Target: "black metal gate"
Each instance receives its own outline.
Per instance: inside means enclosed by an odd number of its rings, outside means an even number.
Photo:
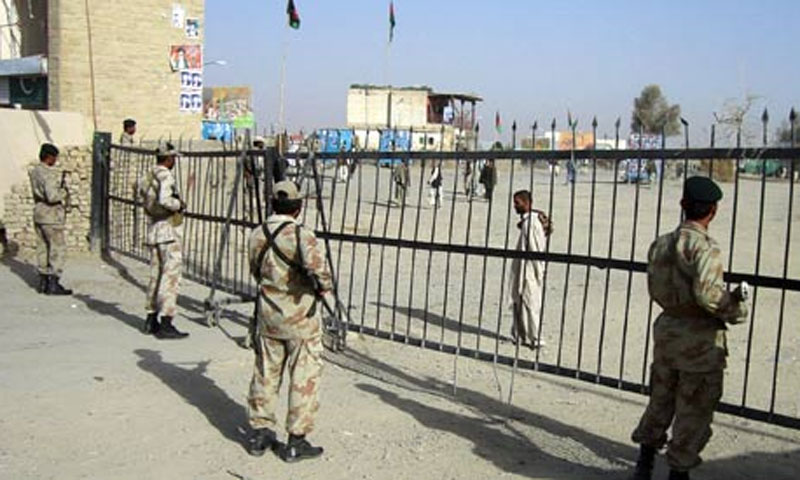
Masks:
[[[646,392],[651,349],[650,327],[659,310],[648,298],[645,273],[647,247],[656,236],[678,226],[682,179],[694,173],[716,178],[726,194],[710,231],[729,255],[727,282],[746,281],[755,286],[749,322],[729,331],[729,367],[721,411],[794,428],[800,428],[800,398],[788,387],[800,382],[800,257],[791,255],[799,222],[794,179],[800,152],[798,148],[714,148],[713,137],[710,148],[661,148],[479,151],[373,151],[365,144],[362,151],[289,155],[290,176],[302,185],[306,198],[303,221],[328,241],[340,299],[346,311],[350,330],[454,354],[453,385],[458,386],[458,355],[565,376],[633,392]],[[213,284],[215,260],[219,265],[219,287],[239,298],[252,298],[254,287],[247,271],[246,242],[248,231],[262,220],[274,151],[186,152],[175,170],[188,204],[184,241],[185,274],[196,281]],[[143,215],[131,188],[155,159],[151,151],[111,145],[108,157],[107,250],[145,260]],[[512,258],[535,258],[547,264],[540,332],[548,345],[538,350],[520,349],[510,338],[511,314],[507,299],[509,265]],[[523,188],[532,192],[535,205],[554,220],[555,228],[544,252],[519,252],[514,249],[517,219],[512,209],[512,192]],[[497,183],[491,195],[478,191],[480,167],[489,160],[496,165]],[[444,175],[444,195],[438,207],[427,181],[433,165],[439,165]],[[395,180],[402,161],[408,165],[410,186],[399,190]],[[225,226],[230,226],[229,242],[219,249]],[[531,145],[536,145],[536,127],[531,130]],[[777,163],[780,167],[775,178],[769,172]],[[237,163],[244,166],[236,182]]]

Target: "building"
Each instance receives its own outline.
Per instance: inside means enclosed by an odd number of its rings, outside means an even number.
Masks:
[[[412,150],[469,150],[473,149],[476,137],[475,132],[476,107],[481,98],[473,94],[453,93],[438,93],[426,86],[396,87],[369,85],[351,85],[348,90],[347,103],[347,126],[355,132],[360,146],[367,149],[378,149],[381,141],[381,131],[412,131],[411,144]]]
[[[0,5],[0,107],[80,113],[84,117],[87,131],[109,131],[118,137],[123,119],[130,117],[137,119],[140,138],[199,138],[201,133],[204,14],[204,0],[140,0],[131,2],[90,0],[1,0]]]

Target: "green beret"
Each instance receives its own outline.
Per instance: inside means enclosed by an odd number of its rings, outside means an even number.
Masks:
[[[707,177],[695,176],[685,179],[683,190],[683,198],[686,200],[705,203],[714,203],[719,201],[724,195],[719,187],[714,181]]]

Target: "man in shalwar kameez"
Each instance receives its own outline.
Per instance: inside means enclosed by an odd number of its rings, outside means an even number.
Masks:
[[[531,348],[538,348],[545,345],[539,337],[539,331],[543,286],[545,271],[544,262],[540,260],[514,258],[511,263],[510,280],[510,298],[513,313],[512,338]],[[516,246],[516,251],[544,252],[546,248],[546,238],[545,229],[539,212],[532,209],[532,200],[531,193],[525,189],[515,193],[513,199],[514,209],[520,216],[520,220],[517,224],[519,234]]]

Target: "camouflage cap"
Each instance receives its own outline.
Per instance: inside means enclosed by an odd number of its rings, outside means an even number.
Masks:
[[[714,203],[719,201],[724,195],[719,187],[714,181],[707,177],[695,176],[685,179],[683,190],[683,198],[686,200],[707,203]]]
[[[288,180],[284,180],[276,183],[273,188],[273,195],[275,199],[281,198],[280,194],[284,195],[286,200],[296,200],[300,199],[300,195],[297,186],[292,181]]]
[[[167,142],[164,148],[160,148],[156,149],[156,155],[158,160],[161,161],[169,157],[173,157],[177,158],[181,156],[180,153],[171,143]]]

